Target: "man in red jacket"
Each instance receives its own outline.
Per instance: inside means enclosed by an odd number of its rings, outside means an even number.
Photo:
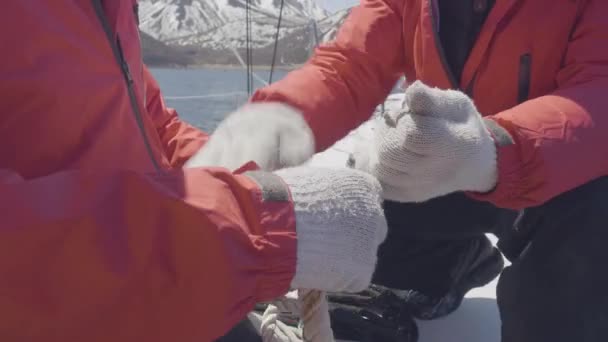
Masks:
[[[256,116],[231,117],[231,125],[220,126],[208,145],[195,159],[206,165],[239,165],[239,158],[258,160],[264,168],[305,161],[313,150],[322,151],[367,119],[403,74],[410,83],[402,112],[391,114],[375,128],[379,132],[367,148],[358,150],[352,159],[355,166],[377,175],[384,187],[389,234],[381,249],[374,283],[406,291],[398,291],[417,316],[424,319],[438,318],[454,310],[468,290],[491,281],[503,268],[501,256],[483,234],[491,231],[500,237],[500,250],[513,262],[500,277],[497,296],[501,314],[503,342],[572,341],[607,341],[608,276],[602,269],[607,258],[608,194],[608,44],[608,2],[599,0],[528,1],[518,0],[363,0],[351,12],[335,40],[318,48],[306,65],[253,95],[253,101],[277,102],[292,108]],[[300,135],[290,116],[295,111],[301,111],[315,138]],[[233,139],[258,120],[272,123],[256,129],[251,138],[241,142]],[[235,150],[246,151],[245,144],[264,144],[270,148],[239,156],[228,152]]]
[[[234,172],[223,168],[203,168],[193,162],[184,170],[183,165],[208,140],[205,134],[180,120],[175,111],[165,106],[158,85],[142,62],[134,1],[90,0],[10,0],[2,2],[0,44],[5,50],[0,59],[0,283],[0,341],[116,341],[213,341],[226,333],[260,302],[283,296],[290,288],[316,288],[329,291],[361,291],[369,285],[375,265],[377,247],[386,235],[386,223],[381,206],[380,185],[371,175],[355,170],[329,170],[301,167],[265,172],[246,165]],[[242,110],[264,110],[271,105],[255,104]]]

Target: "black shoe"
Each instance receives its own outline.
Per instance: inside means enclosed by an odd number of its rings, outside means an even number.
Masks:
[[[367,290],[356,294],[346,293],[327,293],[331,326],[335,339],[348,341],[365,342],[418,342],[418,329],[406,302],[397,297],[391,289],[375,285],[371,285]],[[283,323],[294,328],[298,326],[298,319],[294,317],[286,320],[283,316]],[[268,303],[261,303],[256,305],[255,311],[261,314],[265,311]]]
[[[328,296],[331,324],[335,339],[362,342],[418,342],[418,328],[406,303],[398,298],[392,290],[372,284],[369,289],[358,294],[330,293]]]
[[[250,320],[248,319],[244,319],[231,329],[227,334],[220,338],[214,341],[216,342],[263,342],[262,337],[260,336]]]
[[[440,318],[448,315],[456,310],[461,304],[465,296],[471,289],[484,286],[496,278],[501,272],[504,266],[504,260],[499,250],[492,246],[489,240],[485,239],[480,239],[478,243],[473,244],[469,250],[468,254],[462,256],[462,259],[457,270],[454,270],[455,284],[443,297],[435,298],[425,295],[421,292],[413,290],[392,290],[396,295],[409,306],[411,312],[415,318],[423,320],[430,320]]]

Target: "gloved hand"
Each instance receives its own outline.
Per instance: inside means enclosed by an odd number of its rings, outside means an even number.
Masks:
[[[351,156],[351,164],[354,163],[354,168],[365,171],[375,176],[383,186],[385,199],[401,202],[422,202],[432,198],[458,191],[488,192],[494,188],[497,180],[497,153],[494,140],[487,125],[468,96],[460,91],[431,88],[418,81],[406,88],[403,110],[388,115],[376,122],[373,141],[358,145]]]
[[[250,161],[255,161],[262,170],[270,171],[302,164],[312,157],[315,151],[315,145],[313,133],[299,111],[289,105],[278,103],[251,103],[245,105],[228,116],[217,128],[206,145],[191,158],[185,165],[186,167],[197,166],[214,166],[225,167],[233,170]]]
[[[377,180],[368,174],[356,170],[346,169],[337,170],[307,167],[295,167],[274,172],[281,177],[290,189],[295,208],[297,239],[297,260],[296,273],[291,285],[293,289],[317,289],[327,291],[360,292],[369,286],[376,264],[378,247],[385,239],[387,232],[387,225],[381,205],[381,187]]]

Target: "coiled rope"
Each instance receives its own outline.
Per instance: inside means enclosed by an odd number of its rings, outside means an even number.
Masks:
[[[299,290],[290,292],[284,297],[274,302],[268,306],[262,316],[261,333],[264,342],[335,342],[334,338],[329,315],[329,308],[325,292],[317,290]],[[299,320],[298,329],[293,329],[280,320],[283,318],[292,318],[296,316]]]

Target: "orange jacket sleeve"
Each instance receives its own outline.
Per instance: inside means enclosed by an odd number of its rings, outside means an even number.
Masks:
[[[359,6],[355,7],[343,24],[335,40],[316,49],[315,54],[303,67],[289,73],[285,78],[256,92],[251,101],[278,101],[290,104],[302,111],[315,136],[317,151],[322,151],[333,144],[370,117],[376,107],[385,99],[403,72],[402,14],[404,1],[390,0],[362,0]]]
[[[497,188],[490,193],[482,195],[474,194],[476,198],[492,202],[498,206],[518,209],[538,205],[560,194],[608,173],[608,47],[605,42],[608,35],[608,22],[605,17],[608,12],[608,2],[599,0],[589,0],[582,11],[565,55],[563,67],[555,77],[559,88],[551,94],[527,101],[513,108],[489,117],[509,131],[516,143],[498,149],[499,179]]]
[[[184,163],[201,148],[208,139],[207,134],[180,119],[175,109],[167,107],[162,96],[159,86],[148,68],[144,66],[144,76],[146,107],[148,113],[151,117],[156,126],[157,131],[165,153],[171,165],[177,168],[183,166]]]
[[[0,341],[87,341],[91,342],[174,341],[212,341],[223,334],[251,310],[256,302],[270,300],[287,292],[295,271],[296,246],[293,207],[280,179],[271,174],[256,178],[247,174],[236,175],[221,169],[190,169],[164,174],[143,174],[127,171],[63,172],[37,179],[24,181],[16,174],[0,170],[0,272]]]

